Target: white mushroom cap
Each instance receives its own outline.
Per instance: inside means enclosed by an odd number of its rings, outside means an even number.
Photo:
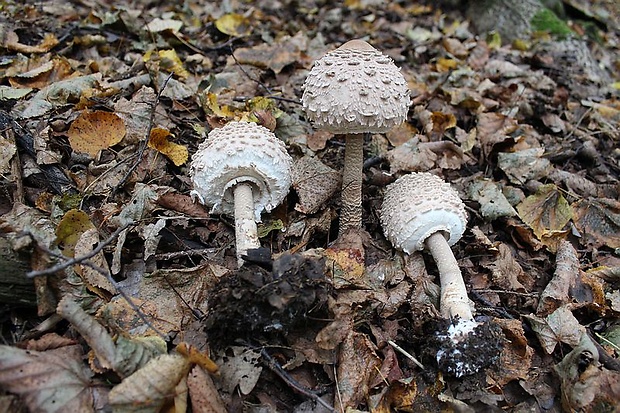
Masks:
[[[412,173],[403,176],[387,187],[381,210],[380,219],[386,236],[393,245],[407,253],[424,249],[426,239],[435,232],[442,231],[446,237],[449,245],[454,245],[460,238],[466,229],[467,219],[464,205],[456,190],[440,178],[430,173]]]
[[[337,134],[356,133],[383,133],[405,121],[410,102],[408,86],[399,68],[394,64],[393,60],[362,40],[352,40],[317,60],[305,80],[302,104],[307,116],[317,127]]]
[[[200,145],[197,152],[193,155],[190,172],[194,187],[191,192],[192,198],[197,198],[201,203],[212,207],[211,212],[234,215],[234,203],[233,188],[237,183],[248,183],[253,190],[255,220],[260,223],[260,216],[263,210],[270,211],[278,205],[288,193],[291,183],[292,159],[286,150],[284,143],[266,128],[255,123],[233,121],[221,128],[212,130]]]

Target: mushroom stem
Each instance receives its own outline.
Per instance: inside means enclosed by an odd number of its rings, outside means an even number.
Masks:
[[[241,182],[234,187],[234,207],[235,225],[236,247],[236,253],[239,267],[242,267],[244,261],[242,257],[250,249],[260,248],[260,242],[258,236],[257,225],[255,221],[253,193],[251,186]]]
[[[342,199],[342,204],[339,228],[339,236],[350,229],[361,229],[362,225],[362,184],[363,162],[363,134],[356,134],[350,133],[346,135],[344,166],[343,170],[342,191],[341,195]]]
[[[443,233],[441,232],[435,232],[427,238],[425,242],[427,247],[435,261],[439,271],[441,288],[440,305],[440,311],[443,317],[448,319],[458,317],[465,320],[473,320],[473,316],[470,305],[465,284],[460,269],[451,249]]]

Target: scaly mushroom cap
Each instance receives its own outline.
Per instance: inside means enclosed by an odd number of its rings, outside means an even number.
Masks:
[[[455,244],[461,237],[466,227],[467,219],[464,205],[455,189],[438,177],[429,173],[412,173],[403,176],[387,187],[381,210],[380,219],[386,236],[393,245],[407,253],[424,249],[425,240],[435,232],[442,231],[448,240],[449,245]]]
[[[317,60],[306,79],[303,88],[302,104],[307,116],[318,128],[338,134],[355,133],[383,133],[405,121],[410,102],[407,84],[400,70],[389,57],[383,54],[363,40],[352,40]]]
[[[239,183],[246,183],[252,186],[255,211],[255,220],[260,223],[260,216],[263,210],[270,211],[280,203],[288,193],[291,183],[292,159],[286,150],[284,143],[266,128],[255,123],[233,121],[221,128],[212,130],[199,146],[198,150],[192,157],[190,172],[194,187],[191,193],[192,198],[197,198],[201,203],[212,207],[211,213],[234,214],[234,206],[233,187]]]

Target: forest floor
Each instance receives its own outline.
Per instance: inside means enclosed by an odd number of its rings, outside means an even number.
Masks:
[[[0,412],[175,412],[480,411],[499,412],[620,411],[620,56],[620,34],[614,2],[565,2],[567,32],[538,30],[529,37],[509,41],[496,33],[478,33],[464,7],[453,3],[359,0],[177,2],[81,0],[27,1],[0,2],[0,261],[0,277],[10,281],[0,282]],[[300,103],[305,79],[314,61],[347,41],[360,37],[393,59],[409,85],[411,103],[406,122],[388,132],[365,136],[362,243],[337,239],[344,138],[313,128]],[[463,238],[453,246],[478,321],[494,324],[502,346],[482,351],[484,367],[463,377],[438,365],[436,354],[441,353],[438,268],[428,253],[402,254],[386,240],[378,217],[386,186],[404,174],[427,171],[451,183],[465,203],[469,221]],[[257,122],[272,130],[293,158],[292,188],[284,203],[263,216],[259,228],[261,246],[239,271],[235,254],[234,220],[191,200],[190,159],[208,132],[236,119]]]

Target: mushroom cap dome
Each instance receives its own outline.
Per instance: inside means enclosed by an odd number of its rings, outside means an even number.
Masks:
[[[352,40],[317,60],[308,75],[303,86],[302,104],[307,116],[317,127],[337,134],[354,133],[382,133],[402,123],[406,118],[410,103],[408,86],[399,68],[394,64],[393,60],[362,40]]]
[[[466,228],[467,218],[464,205],[457,192],[451,185],[435,175],[428,173],[412,173],[401,177],[387,187],[381,209],[380,219],[386,236],[393,245],[407,253],[424,249],[426,239],[435,232],[442,231],[448,240],[448,245],[453,245],[460,239]]]
[[[263,210],[270,211],[278,205],[288,193],[291,183],[292,159],[286,150],[284,143],[266,128],[255,123],[234,121],[221,128],[211,130],[207,137],[199,146],[198,150],[192,157],[190,173],[194,188],[191,192],[192,198],[197,198],[201,203],[212,207],[211,213],[234,214],[234,202],[233,189],[236,184],[247,183],[252,187],[256,221],[260,223],[260,215]]]

